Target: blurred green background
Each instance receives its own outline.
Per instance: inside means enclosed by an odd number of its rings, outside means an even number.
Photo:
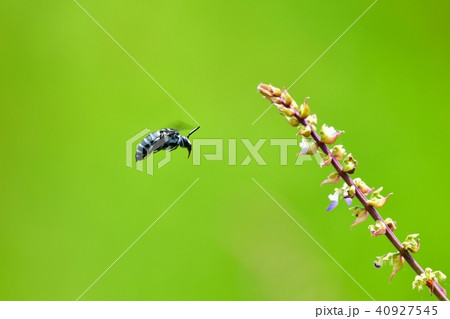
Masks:
[[[385,238],[370,238],[366,223],[349,230],[353,216],[342,204],[329,214],[325,212],[333,186],[318,186],[332,170],[329,166],[321,169],[313,161],[294,167],[298,147],[290,147],[288,166],[279,165],[279,148],[266,142],[260,152],[268,165],[228,166],[228,148],[223,161],[204,161],[195,167],[183,148],[172,153],[172,161],[152,176],[125,166],[125,141],[145,128],[157,130],[179,120],[196,125],[72,0],[30,1],[3,0],[0,4],[1,175],[0,184],[0,300],[75,300],[196,178],[201,178],[84,296],[81,300],[371,300],[252,180],[252,176],[377,300],[434,300],[427,291],[419,293],[410,289],[414,274],[406,265],[389,285],[390,268],[375,269],[372,264],[375,257],[394,250]],[[289,91],[300,102],[306,95],[319,120],[347,132],[338,140],[360,161],[357,172],[370,186],[384,186],[386,192],[396,193],[379,212],[398,221],[397,234],[402,241],[409,233],[421,233],[422,247],[415,257],[424,266],[450,274],[450,256],[446,244],[450,219],[446,202],[449,193],[448,140],[449,62],[449,4],[441,1],[380,1],[375,4]],[[260,138],[295,138],[295,132],[272,108],[255,125],[251,125],[268,106],[255,89],[260,81],[288,87],[373,1],[254,1],[80,0],[80,4],[202,125],[194,138],[248,138],[253,144]],[[248,155],[243,144],[238,140],[238,165]]]

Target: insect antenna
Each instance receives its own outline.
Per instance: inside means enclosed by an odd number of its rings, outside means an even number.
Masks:
[[[201,127],[199,125],[198,127],[192,130],[187,136],[188,139],[190,136],[191,135]]]

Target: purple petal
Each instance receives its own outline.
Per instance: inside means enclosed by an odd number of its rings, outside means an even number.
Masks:
[[[327,209],[327,213],[328,212],[332,210],[338,205],[338,201],[332,201],[332,202]]]
[[[344,198],[344,199],[348,206],[351,206],[352,204],[352,198]]]
[[[381,265],[379,264],[378,264],[375,260],[374,265],[376,268],[381,268]]]
[[[302,148],[302,149],[300,153],[300,155],[306,155],[309,149],[309,147],[306,147]]]

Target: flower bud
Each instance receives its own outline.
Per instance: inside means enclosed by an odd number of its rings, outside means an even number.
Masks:
[[[326,144],[332,144],[335,142],[339,135],[340,135],[345,132],[341,131],[336,131],[334,127],[329,127],[325,124],[323,124],[319,134],[321,137],[321,142],[325,143]]]
[[[310,125],[317,126],[318,122],[317,119],[317,115],[315,114],[311,114],[313,115],[309,115],[306,119],[306,120]]]
[[[379,256],[377,257],[377,261],[374,262],[374,266],[377,268],[381,268],[383,265],[387,263],[393,266],[393,271],[390,276],[389,281],[390,282],[395,274],[402,268],[404,263],[404,259],[399,252],[395,252],[397,253],[389,253],[383,256]]]
[[[443,281],[446,280],[446,275],[440,271],[435,271],[434,273],[436,277],[439,281]]]
[[[258,91],[266,98],[270,101],[275,104],[282,104],[281,95],[282,93],[280,89],[272,86],[273,85],[268,85],[262,83],[258,85]]]
[[[288,108],[282,105],[279,105],[277,108],[282,112],[288,116],[291,117],[295,114],[293,113],[295,113],[293,109]]]
[[[349,209],[352,210],[353,210],[353,216],[357,217],[356,218],[354,222],[350,227],[351,228],[352,228],[356,225],[363,222],[367,219],[368,215],[368,211],[364,209],[366,208],[360,207],[353,207]]]
[[[294,127],[296,127],[300,124],[297,118],[293,117],[285,116],[285,117],[289,124],[290,125]]]
[[[371,197],[368,201],[369,205],[374,207],[376,208],[380,208],[384,206],[387,200],[393,193],[389,193],[386,197],[384,197],[380,194],[383,189],[383,187],[381,187],[372,193]]]
[[[404,261],[404,257],[399,254],[398,254],[394,256],[392,264],[393,264],[393,270],[390,276],[389,281],[390,283],[392,280],[394,275],[403,267]]]
[[[332,148],[331,152],[334,157],[339,161],[341,161],[344,157],[346,154],[346,152],[343,146],[344,145],[336,145]]]
[[[364,195],[370,194],[373,190],[373,188],[369,188],[365,183],[365,182],[360,179],[362,178],[355,178],[354,181],[355,184],[360,190]]]
[[[329,166],[330,165],[332,161],[332,157],[330,155],[326,154],[325,154],[321,152],[320,154],[322,159],[322,162],[320,163],[320,167],[327,166]]]
[[[301,143],[299,143],[300,149],[301,147],[301,152],[297,154],[297,156],[302,155],[314,155],[318,150],[317,144],[315,142],[312,138],[307,138],[303,137]]]
[[[356,168],[356,165],[359,163],[354,158],[351,153],[344,158],[343,163],[343,171],[348,173],[349,174],[353,174]]]
[[[386,218],[384,222],[387,227],[392,231],[393,231],[397,228],[396,224],[395,220],[394,222],[391,218]]]
[[[423,273],[422,275],[419,275],[415,276],[415,279],[412,284],[412,288],[413,290],[417,288],[419,291],[423,289],[424,286],[426,286],[427,281],[425,277],[422,277]]]
[[[385,234],[386,230],[386,226],[382,221],[378,220],[375,223],[375,225],[371,225],[368,227],[373,237],[377,237],[377,236]]]
[[[300,116],[302,119],[306,119],[310,114],[310,109],[307,103],[307,100],[310,98],[308,97],[307,97],[304,102],[303,105],[302,103],[299,110]]]
[[[355,186],[348,186],[347,184],[343,184],[345,185],[342,187],[343,192],[343,196],[346,197],[354,197],[355,193],[356,193],[355,188]]]
[[[299,130],[300,129],[298,133],[297,134],[297,135],[301,135],[305,137],[310,137],[311,133],[311,127],[309,125],[305,126],[301,125],[300,127],[299,125]]]
[[[320,184],[321,186],[328,183],[336,184],[340,181],[341,177],[337,172],[334,172],[330,174],[326,180],[325,180]]]
[[[287,106],[290,106],[292,104],[293,100],[289,93],[288,93],[286,89],[283,89],[283,91],[281,95],[281,97],[284,102],[283,104]]]
[[[391,264],[393,260],[395,254],[399,254],[398,252],[396,253],[389,253],[385,255],[376,257],[377,259],[374,263],[374,264],[376,268],[380,268],[384,266],[384,264],[388,263]]]
[[[258,91],[264,95],[266,97],[271,97],[275,96],[280,97],[282,93],[282,91],[278,88],[275,87],[270,84],[269,85],[261,83],[261,84],[258,85]]]
[[[420,242],[418,238],[419,234],[411,234],[407,236],[405,240],[402,244],[404,248],[412,253],[416,253],[419,250],[420,246]]]

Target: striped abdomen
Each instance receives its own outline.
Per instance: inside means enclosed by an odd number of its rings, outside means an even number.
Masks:
[[[151,133],[141,141],[137,148],[136,153],[136,161],[142,160],[153,152],[157,152],[164,149],[171,150],[177,148],[179,145],[180,134],[177,131],[169,129],[164,129],[159,131]]]

